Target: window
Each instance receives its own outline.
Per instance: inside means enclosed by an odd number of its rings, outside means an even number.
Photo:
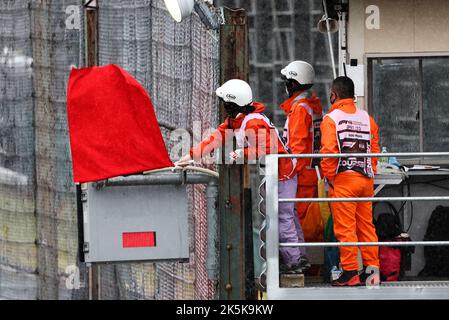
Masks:
[[[412,58],[372,58],[368,60],[369,82],[369,109],[379,126],[380,145],[386,147],[391,152],[449,152],[449,57],[414,57]]]

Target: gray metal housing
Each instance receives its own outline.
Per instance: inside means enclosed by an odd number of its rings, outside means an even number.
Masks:
[[[216,199],[216,178],[202,173],[172,172],[163,172],[146,175],[137,175],[125,177],[119,177],[100,182],[87,184],[87,189],[83,190],[83,221],[85,262],[113,262],[136,261],[189,260],[188,217],[188,207],[186,189],[186,184],[207,183],[208,209],[211,222],[217,222],[214,203]],[[125,248],[123,244],[123,233],[130,232],[155,232],[155,247],[139,247]],[[216,232],[210,232],[210,250],[213,251],[218,240]],[[208,268],[212,277],[216,272],[217,266],[210,262]],[[214,256],[217,252],[211,252],[209,256]]]

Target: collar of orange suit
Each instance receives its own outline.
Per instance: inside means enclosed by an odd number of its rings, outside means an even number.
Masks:
[[[247,115],[243,113],[239,113],[236,118],[232,119],[231,119],[228,117],[225,121],[225,123],[229,123],[230,120],[231,122],[231,127],[237,129],[235,128],[240,128],[241,125],[243,120],[246,116]],[[252,104],[255,108],[255,110],[251,113],[262,113],[264,112],[266,107],[265,106],[263,103],[257,102],[253,102]]]
[[[343,110],[347,112],[349,111],[350,113],[351,111],[355,112],[356,108],[354,101],[354,99],[350,98],[346,98],[348,99],[342,99],[337,101],[332,105],[330,111],[329,109],[329,113],[337,109],[341,109],[340,110],[346,107],[349,107],[349,109],[355,109],[353,110]]]
[[[296,93],[291,97],[283,102],[280,106],[281,109],[287,114],[289,114],[291,111],[293,104],[294,101],[297,100],[298,96],[302,95],[305,92],[303,91],[299,91]]]

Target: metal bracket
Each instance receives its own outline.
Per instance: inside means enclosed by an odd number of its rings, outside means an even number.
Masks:
[[[219,23],[222,25],[226,24],[226,21],[224,13],[224,7],[220,7],[218,8],[219,12],[218,16],[219,18]]]
[[[81,190],[81,202],[87,202],[88,195],[87,197],[87,191],[85,190]]]
[[[188,184],[187,183],[187,172],[183,170],[181,173],[182,181],[182,185]]]
[[[108,180],[107,179],[105,180],[100,180],[96,182],[94,182],[94,187],[97,189],[95,190],[100,190],[104,188],[104,186],[105,188]]]

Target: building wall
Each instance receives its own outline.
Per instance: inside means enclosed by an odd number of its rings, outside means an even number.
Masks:
[[[358,1],[350,0],[350,9],[348,27],[348,59],[358,59],[359,64],[365,64],[365,96],[358,98],[358,107],[366,108],[368,81],[366,65],[368,56],[386,56],[391,57],[412,56],[449,55],[449,2],[444,0],[400,0],[396,1],[380,0],[370,0]],[[410,202],[407,206],[405,225],[406,229],[410,225],[409,233],[412,239],[418,241],[423,239],[430,215],[437,205],[448,205],[443,202],[413,202],[413,218],[410,226],[411,211]],[[426,196],[447,195],[448,181],[440,181],[438,187],[424,183],[424,180],[413,179],[411,187],[411,196]],[[366,28],[365,22],[368,15],[365,10],[370,5],[378,6],[380,15],[380,30],[370,30]],[[412,259],[412,270],[407,274],[415,277],[424,266],[423,247],[417,247]],[[378,196],[402,196],[401,187],[390,187],[382,191]],[[386,211],[384,206],[380,206],[376,209],[377,213]],[[396,207],[401,206],[397,202]]]
[[[449,3],[444,0],[399,0],[395,1],[381,0],[349,0],[350,15],[348,26],[348,59],[357,59],[366,66],[367,56],[373,55],[386,56],[404,56],[415,55],[419,56],[434,55],[449,55]],[[380,29],[367,29],[365,20],[371,15],[365,11],[370,4],[379,7]],[[358,98],[358,105],[362,108],[366,108],[366,95]],[[365,89],[367,78],[365,69]]]

